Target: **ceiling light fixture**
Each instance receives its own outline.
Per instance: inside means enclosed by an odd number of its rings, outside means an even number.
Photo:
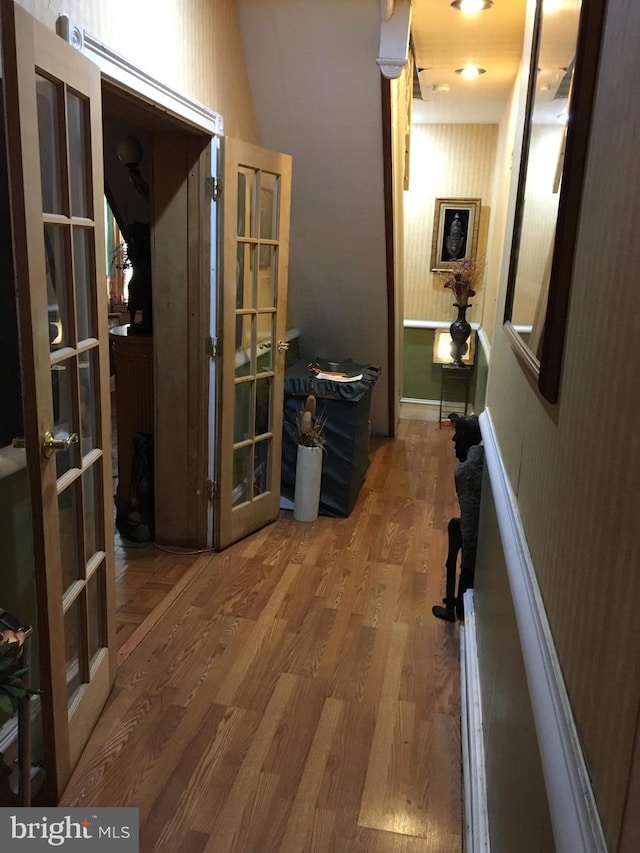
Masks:
[[[486,73],[486,69],[480,68],[476,66],[472,65],[468,65],[463,68],[456,69],[455,73],[460,75],[466,79],[473,79],[477,77],[482,74]]]
[[[464,12],[468,14],[474,14],[491,8],[493,4],[493,0],[453,0],[450,5],[455,10]]]

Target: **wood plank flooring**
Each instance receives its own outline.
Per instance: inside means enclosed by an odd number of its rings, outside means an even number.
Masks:
[[[177,573],[177,592],[169,599],[165,588],[155,590],[165,601],[161,613],[123,633],[117,684],[60,804],[67,806],[137,806],[140,811],[140,851],[200,853],[324,851],[338,853],[458,853],[462,848],[458,627],[432,618],[431,606],[443,597],[448,518],[458,513],[453,482],[454,456],[450,430],[417,421],[402,421],[397,439],[371,441],[371,465],[354,511],[348,519],[320,518],[313,524],[296,523],[287,511],[277,522],[219,554],[194,557],[161,556],[163,574]],[[127,597],[144,572],[145,555],[157,574],[158,555],[141,549],[121,590],[122,605],[135,615],[135,596]],[[148,607],[154,588],[142,595]]]

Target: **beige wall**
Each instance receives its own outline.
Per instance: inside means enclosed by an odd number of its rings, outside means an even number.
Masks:
[[[22,6],[53,30],[60,14],[66,14],[108,46],[162,82],[200,102],[222,115],[225,123],[225,134],[251,142],[258,142],[234,0],[107,0],[51,0],[45,3],[40,0],[20,0]]]
[[[514,324],[532,325],[536,314],[546,270],[550,264],[550,256],[555,234],[559,194],[553,190],[563,133],[562,125],[537,124],[532,126],[527,171],[526,203],[521,228],[522,237],[518,261],[518,274],[511,319]]]
[[[442,276],[431,272],[431,253],[435,203],[436,198],[478,198],[482,200],[478,245],[478,253],[483,256],[487,249],[487,236],[491,214],[491,199],[498,132],[498,125],[435,125],[414,123],[412,127],[410,155],[410,188],[405,194],[405,272],[404,315],[406,319],[439,321],[447,324],[455,318],[451,292],[444,289]],[[480,322],[485,291],[484,286],[472,301],[473,306],[466,318],[473,322]]]
[[[376,63],[380,37],[380,0],[315,0],[308,2],[284,0],[236,0],[262,145],[293,155],[289,285],[290,320],[300,331],[300,347],[304,357],[352,358],[382,366],[382,373],[372,393],[371,419],[374,432],[385,434],[392,428],[389,419],[388,325],[380,71]]]
[[[409,180],[410,169],[409,148],[410,142],[413,63],[409,63],[400,78],[390,83],[391,98],[392,146],[393,220],[394,272],[395,281],[394,302],[395,336],[394,363],[396,395],[394,406],[393,423],[395,428],[399,420],[400,398],[403,394],[402,384],[404,349],[404,332],[403,328],[404,308],[404,206],[405,183]]]
[[[526,102],[525,68],[519,72],[499,127],[492,197],[492,215],[489,227],[483,315],[482,320],[484,334],[489,342],[493,341],[494,330],[502,325],[503,304],[498,315],[497,310],[499,293],[507,278],[517,184],[511,176],[517,174],[520,158],[520,146],[514,143],[522,137],[524,107]],[[531,33],[526,32],[523,48],[523,56],[527,56],[530,51]]]
[[[640,400],[636,391],[640,357],[634,344],[640,332],[640,303],[635,294],[640,245],[637,239],[638,207],[637,139],[640,135],[640,109],[635,82],[640,74],[637,34],[640,30],[640,5],[630,0],[610,0],[580,221],[559,404],[549,407],[524,375],[500,327],[494,335],[487,401],[493,419],[503,460],[517,498],[520,513],[544,601],[610,849],[616,851],[623,818],[640,702],[640,621],[635,614],[640,587],[637,535],[640,501],[637,482],[640,465]],[[504,286],[497,303],[499,317],[504,303]]]

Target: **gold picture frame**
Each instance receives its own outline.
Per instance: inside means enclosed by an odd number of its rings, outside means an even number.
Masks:
[[[460,199],[437,198],[435,204],[431,259],[431,272],[445,272],[457,261],[476,258],[477,250],[481,202],[480,198]]]

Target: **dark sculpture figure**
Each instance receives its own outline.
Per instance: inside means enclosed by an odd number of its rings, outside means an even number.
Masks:
[[[462,229],[462,224],[457,212],[450,226],[449,233],[445,239],[446,249],[450,260],[455,260],[461,257],[465,235]]]
[[[150,224],[140,222],[133,222],[128,226],[126,231],[127,255],[133,271],[129,284],[129,292],[128,307],[130,318],[129,334],[152,334],[152,292],[151,267]],[[136,322],[138,312],[140,312],[140,320]]]
[[[133,437],[133,452],[130,484],[128,497],[115,496],[116,513],[115,526],[121,536],[129,541],[139,543],[153,541],[155,534],[154,457],[153,434],[136,433]]]
[[[458,461],[454,473],[456,491],[460,507],[460,517],[450,519],[448,527],[449,544],[446,565],[446,590],[443,602],[444,606],[437,605],[432,608],[434,616],[454,623],[457,614],[459,619],[464,619],[463,595],[466,590],[473,587],[475,570],[482,478],[484,463],[484,450],[477,415],[456,418],[453,440]],[[462,551],[457,597],[455,592],[457,561],[459,551]]]

